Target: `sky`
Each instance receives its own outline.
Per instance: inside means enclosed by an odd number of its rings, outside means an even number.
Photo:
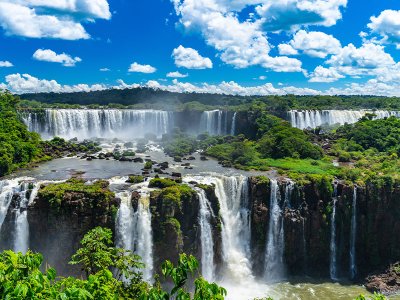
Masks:
[[[142,86],[179,92],[205,92],[246,95],[295,94],[342,94],[400,96],[400,0],[143,0],[0,0],[0,89],[7,89],[15,93],[92,91],[113,88],[132,88]]]

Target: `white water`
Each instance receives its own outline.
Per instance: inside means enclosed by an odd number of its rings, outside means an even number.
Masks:
[[[295,185],[296,184],[292,181],[288,181],[285,186],[285,196],[284,207],[292,208],[291,198]]]
[[[211,225],[210,220],[212,216],[212,210],[209,202],[203,189],[196,189],[200,202],[200,210],[199,221],[201,233],[201,268],[202,276],[207,280],[211,282],[215,281],[215,276],[214,253],[214,245]]]
[[[160,137],[161,135],[169,132],[174,127],[174,121],[173,112],[153,110],[139,110],[95,109],[46,109],[43,119],[35,113],[29,113],[24,116],[24,120],[30,131],[34,131],[39,133],[45,138],[50,138],[56,136],[69,139],[76,137],[80,139],[86,139],[96,137],[129,139],[142,137],[147,133],[153,133]]]
[[[336,281],[337,279],[337,258],[336,237],[336,215],[337,193],[337,186],[335,183],[334,188],[334,192],[332,204],[331,225],[331,230],[330,251],[330,277],[331,279]]]
[[[264,273],[264,277],[267,282],[276,282],[283,279],[285,274],[284,267],[283,257],[284,249],[284,235],[282,210],[279,206],[280,196],[279,188],[277,180],[271,178],[271,185],[270,208],[269,206],[270,212],[265,257]]]
[[[232,119],[231,132],[230,134],[233,136],[236,134],[236,124],[237,112],[235,112]]]
[[[357,274],[356,259],[356,245],[357,223],[357,188],[358,187],[354,186],[353,196],[352,211],[351,226],[350,247],[350,278],[353,279],[355,278]]]
[[[131,199],[132,191],[123,191],[116,194],[121,200],[121,204],[118,211],[116,223],[117,241],[117,246],[132,251],[141,257],[145,267],[143,271],[143,276],[144,280],[151,283],[153,280],[153,243],[151,221],[151,216],[149,204],[149,193],[147,189],[147,183],[136,185],[135,188],[139,188],[137,191],[142,195],[138,204],[137,212],[133,210]],[[112,182],[116,184],[124,182],[127,179],[123,178],[122,180]]]
[[[370,110],[292,110],[288,112],[288,116],[293,127],[296,127],[300,129],[313,128],[323,125],[331,125],[338,124],[343,125],[346,123],[351,124],[355,123],[364,116],[368,113],[373,113],[376,115],[376,119],[381,119],[392,116],[400,117],[400,111],[390,111],[378,110],[374,111]]]

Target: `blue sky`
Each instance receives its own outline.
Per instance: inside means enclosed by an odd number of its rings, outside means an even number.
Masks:
[[[292,93],[301,94],[355,94],[400,95],[400,2],[395,0],[171,0],[0,0],[0,87],[14,92],[85,91],[109,88],[135,87],[139,85],[175,91],[211,92],[248,95],[253,94],[263,95]]]

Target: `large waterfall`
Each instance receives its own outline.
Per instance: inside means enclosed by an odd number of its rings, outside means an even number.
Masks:
[[[210,220],[212,216],[212,211],[211,206],[207,198],[205,193],[203,189],[196,188],[197,193],[199,197],[200,204],[200,208],[199,221],[201,233],[201,268],[202,276],[207,280],[211,282],[215,280],[215,275],[214,252],[214,245],[211,225]]]
[[[151,216],[149,204],[149,193],[147,190],[147,182],[143,185],[138,185],[135,187],[140,194],[140,199],[136,210],[134,210],[132,203],[132,190],[126,190],[116,194],[121,200],[121,204],[117,216],[116,224],[117,246],[132,251],[141,257],[145,267],[143,271],[143,278],[148,282],[153,282],[153,243],[151,221]],[[111,180],[112,184],[120,184],[126,180],[125,178]]]
[[[283,261],[284,247],[284,237],[283,220],[282,211],[279,205],[281,199],[278,182],[274,179],[271,179],[270,211],[269,220],[267,240],[266,250],[265,255],[264,278],[269,282],[275,282],[281,280],[284,276],[284,265]]]
[[[113,109],[46,109],[43,116],[37,113],[33,112],[22,114],[24,121],[30,130],[40,133],[45,138],[50,138],[56,136],[62,137],[67,139],[77,137],[80,139],[86,139],[96,137],[130,139],[143,137],[145,134],[150,133],[160,136],[168,132],[173,128],[174,124],[173,112],[152,110],[133,110],[127,109],[123,110]]]
[[[353,196],[352,211],[351,226],[350,247],[350,278],[353,279],[355,278],[357,274],[356,259],[356,247],[357,225],[357,188],[356,186],[354,187]]]
[[[334,187],[334,193],[332,203],[331,224],[331,230],[330,251],[330,278],[333,280],[337,280],[337,257],[336,236],[336,216],[337,194],[337,185],[335,182]]]
[[[368,113],[372,113],[376,115],[375,119],[381,119],[392,116],[400,117],[400,111],[368,110],[292,110],[288,112],[288,117],[293,127],[296,127],[300,129],[313,128],[323,125],[331,125],[338,124],[343,125],[346,123],[351,124],[355,123],[364,116]]]

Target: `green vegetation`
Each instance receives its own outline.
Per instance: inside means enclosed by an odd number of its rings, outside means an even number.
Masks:
[[[127,183],[137,184],[140,183],[144,182],[145,178],[143,176],[139,175],[132,175],[134,176],[129,176],[128,181],[127,179]]]
[[[40,138],[38,134],[29,132],[26,127],[21,121],[18,116],[16,110],[18,99],[9,93],[0,91],[0,177],[9,173],[20,167],[25,166],[35,159],[40,152],[39,148]]]
[[[187,300],[197,299],[223,300],[226,295],[226,290],[214,283],[209,283],[198,274],[198,261],[192,256],[181,254],[177,266],[173,265],[169,260],[163,263],[161,273],[166,280],[171,280],[173,284],[171,290],[164,290],[158,281],[152,286],[142,280],[142,274],[139,270],[145,266],[140,261],[140,257],[125,249],[114,247],[112,241],[112,231],[108,229],[97,227],[86,234],[81,242],[82,247],[72,256],[71,264],[81,265],[87,279],[57,277],[55,269],[42,266],[43,257],[30,251],[25,255],[6,250],[0,254],[0,298],[5,299],[14,299],[23,300],[34,299],[53,300],[126,299],[158,300],[179,299]],[[193,293],[188,293],[188,281],[189,275],[196,277],[194,281],[195,288]]]
[[[186,201],[190,201],[195,193],[195,191],[185,184],[178,184],[180,185],[176,185],[163,188],[159,194],[159,197],[163,199],[165,201],[169,201],[175,203],[180,207],[182,207],[182,202]]]
[[[179,184],[175,181],[171,179],[167,178],[154,178],[150,180],[149,185],[150,188],[164,188],[178,185]]]
[[[73,178],[61,183],[49,184],[41,188],[38,193],[38,197],[48,201],[52,207],[59,209],[62,205],[68,194],[79,194],[79,199],[89,199],[91,200],[90,204],[95,207],[104,203],[109,203],[115,196],[113,192],[108,189],[109,184],[108,181],[103,180],[99,180],[92,183],[88,185],[83,179]]]

